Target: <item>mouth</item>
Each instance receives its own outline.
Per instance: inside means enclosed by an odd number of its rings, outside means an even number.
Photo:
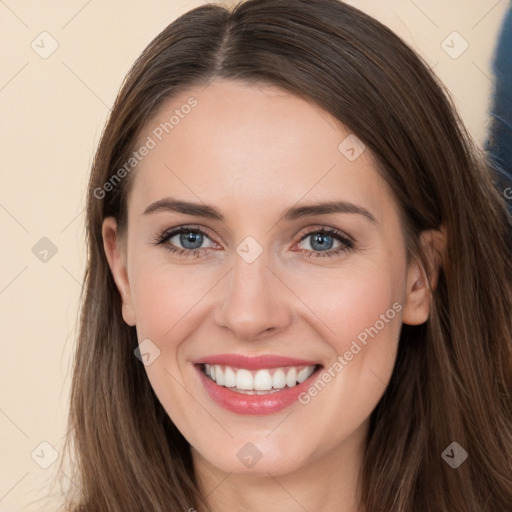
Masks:
[[[293,405],[298,399],[299,395],[307,389],[323,368],[323,365],[315,362],[276,357],[266,357],[248,358],[241,356],[215,356],[194,364],[201,381],[209,397],[218,405],[227,410],[238,414],[253,415],[266,415],[275,413]]]
[[[310,378],[314,373],[320,369],[321,365],[295,366],[288,367],[268,368],[253,370],[223,365],[202,364],[200,367],[205,376],[219,386],[231,389],[231,391],[248,395],[256,395],[260,396],[274,393],[293,388]]]

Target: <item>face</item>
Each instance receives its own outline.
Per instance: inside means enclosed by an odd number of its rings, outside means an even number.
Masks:
[[[167,413],[193,447],[195,460],[226,472],[283,475],[347,453],[361,454],[370,415],[384,392],[393,370],[402,322],[420,325],[428,316],[428,298],[421,268],[407,257],[398,209],[369,152],[326,111],[278,88],[223,80],[202,88],[194,88],[166,103],[140,136],[140,145],[152,146],[135,169],[129,197],[127,231],[117,246],[115,220],[105,219],[103,233],[106,253],[122,299],[124,321],[136,327],[149,381]],[[172,128],[161,128],[175,114]]]

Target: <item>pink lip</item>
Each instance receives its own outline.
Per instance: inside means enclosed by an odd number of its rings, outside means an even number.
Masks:
[[[290,358],[282,356],[272,355],[247,356],[235,354],[220,354],[205,357],[192,362],[195,364],[201,364],[224,365],[236,368],[241,368],[257,370],[258,369],[267,369],[291,366],[313,366],[320,363],[316,361],[310,361],[299,359]]]
[[[267,415],[276,413],[288,407],[297,402],[300,394],[307,390],[311,383],[311,378],[318,375],[318,370],[314,372],[312,376],[301,383],[291,388],[285,388],[276,392],[264,395],[247,395],[233,391],[229,388],[224,387],[217,384],[205,375],[200,364],[194,364],[203,385],[212,400],[225,409],[238,414],[249,415]]]

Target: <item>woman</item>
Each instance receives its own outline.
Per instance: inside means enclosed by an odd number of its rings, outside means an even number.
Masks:
[[[489,165],[464,128],[440,83],[416,54],[386,27],[354,8],[334,0],[248,0],[231,10],[210,4],[188,12],[161,32],[136,61],[118,96],[99,145],[91,174],[87,215],[89,256],[71,399],[69,447],[76,449],[76,496],[67,507],[74,511],[290,510],[341,511],[512,511],[512,293],[510,221],[503,197],[497,192]]]

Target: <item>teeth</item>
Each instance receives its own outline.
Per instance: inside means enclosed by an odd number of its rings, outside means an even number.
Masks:
[[[261,369],[257,372],[254,378],[254,382],[253,387],[254,390],[262,391],[271,390],[272,388],[272,383],[273,379],[268,370]]]
[[[279,367],[274,373],[272,377],[272,387],[274,388],[281,389],[285,387],[286,385],[286,376],[285,372],[281,369]]]
[[[236,382],[235,387],[240,390],[254,390],[253,383],[253,377],[250,371],[243,369],[241,369],[236,372]]]
[[[287,367],[271,369],[262,369],[252,372],[246,369],[239,369],[227,366],[204,364],[204,373],[220,386],[232,388],[235,391],[247,394],[256,394],[261,395],[275,392],[286,387],[291,388],[303,382],[311,376],[315,370],[315,366],[297,367]]]
[[[297,379],[297,372],[295,368],[291,368],[288,372],[286,376],[286,383],[288,387],[292,387],[296,385]]]
[[[236,375],[232,368],[229,367],[225,367],[224,378],[224,386],[227,387],[235,387],[236,385]],[[211,379],[215,380],[213,375]]]
[[[223,386],[224,384],[224,373],[220,366],[216,366],[214,370],[215,372],[215,379],[217,383],[218,384]]]
[[[301,383],[311,376],[314,370],[314,367],[306,367],[299,371],[299,372],[297,376],[297,379],[299,383]]]
[[[246,390],[245,390],[238,390],[236,387],[231,390],[241,394],[252,395],[266,395],[271,394],[277,392],[279,392],[279,389],[273,389],[269,391]]]

